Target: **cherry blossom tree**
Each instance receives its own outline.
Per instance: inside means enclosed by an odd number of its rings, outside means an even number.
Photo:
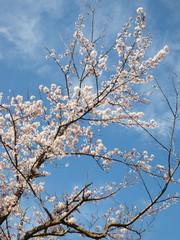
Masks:
[[[48,51],[47,59],[53,60],[59,67],[62,77],[61,86],[53,83],[49,86],[39,85],[39,96],[31,96],[28,101],[23,100],[23,96],[13,96],[5,101],[1,92],[0,115],[0,140],[1,146],[0,181],[0,235],[3,240],[16,239],[20,240],[35,239],[75,239],[83,238],[88,239],[140,239],[142,234],[148,230],[157,213],[161,210],[165,210],[179,198],[179,193],[169,194],[169,186],[179,184],[176,175],[180,162],[175,150],[174,139],[178,114],[178,92],[174,81],[172,81],[174,100],[170,101],[165,92],[153,74],[153,69],[157,67],[168,52],[168,46],[164,46],[155,56],[148,57],[148,50],[151,44],[151,35],[146,33],[146,15],[143,8],[138,8],[136,17],[130,19],[123,27],[112,44],[108,47],[103,44],[104,38],[103,34],[95,38],[94,23],[94,9],[89,7],[92,19],[90,33],[85,34],[85,21],[84,16],[80,14],[76,24],[72,42],[66,45],[66,51],[59,54],[53,49]],[[99,187],[98,179],[90,181],[85,184],[63,192],[54,189],[54,195],[48,186],[49,176],[53,177],[53,167],[61,171],[60,167],[64,159],[68,168],[68,159],[77,157],[84,159],[91,159],[101,171],[111,173],[114,167],[119,169],[120,174],[119,181],[108,182]],[[105,144],[103,133],[114,125],[125,128],[129,131],[134,128],[146,135],[157,147],[157,155],[149,151],[149,142],[144,152],[137,149],[126,150],[116,147],[111,149]],[[156,134],[156,129],[160,128],[154,119],[147,119],[144,112],[136,111],[141,104],[148,110],[150,101],[150,92],[144,89],[151,81],[162,95],[170,118],[169,141],[164,142]],[[143,204],[136,205],[131,198],[125,202],[121,202],[121,192],[127,191],[131,192],[132,188],[140,188],[145,200]],[[86,205],[91,209],[91,214],[85,217]]]

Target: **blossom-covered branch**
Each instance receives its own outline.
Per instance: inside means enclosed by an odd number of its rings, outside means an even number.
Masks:
[[[66,50],[58,55],[55,50],[46,48],[48,52],[47,59],[53,59],[58,66],[64,80],[60,85],[53,83],[48,86],[39,85],[40,99],[32,95],[28,101],[23,100],[23,96],[17,95],[4,102],[2,92],[0,96],[0,147],[1,151],[0,172],[0,235],[1,239],[12,239],[25,240],[33,238],[38,239],[59,239],[60,237],[80,234],[81,237],[85,236],[94,239],[126,239],[139,237],[152,222],[148,219],[151,215],[153,219],[159,211],[167,208],[179,198],[179,194],[169,195],[168,188],[171,183],[178,184],[176,173],[179,167],[180,163],[174,144],[174,140],[178,115],[178,91],[173,80],[173,88],[175,99],[175,106],[171,103],[161,85],[153,75],[152,70],[158,66],[168,52],[168,46],[164,46],[155,56],[147,57],[147,51],[151,43],[151,35],[146,33],[146,15],[143,8],[137,8],[137,18],[132,18],[124,25],[114,41],[107,47],[102,43],[103,39],[102,35],[96,37],[95,28],[95,10],[89,6],[91,17],[91,32],[89,36],[85,34],[85,16],[80,15],[76,24],[72,42],[66,45]],[[118,175],[115,181],[103,183],[100,187],[98,181],[90,181],[73,188],[71,194],[68,188],[65,193],[54,189],[54,193],[47,187],[49,183],[49,175],[54,176],[53,166],[58,167],[61,174],[61,165],[66,160],[66,167],[70,166],[67,158],[72,159],[76,157],[92,160],[101,171],[111,173],[114,168],[118,168]],[[153,154],[150,149],[142,150],[117,147],[111,148],[103,136],[103,132],[114,125],[126,128],[130,131],[132,127],[139,129],[161,148],[162,154]],[[153,119],[147,119],[144,111],[137,111],[139,105],[149,108],[151,92],[144,89],[144,85],[148,85],[151,81],[155,81],[160,92],[164,98],[167,110],[170,114],[171,122],[170,138],[164,143],[154,132],[160,125]],[[129,204],[131,199],[119,204],[123,191],[130,191],[140,185],[147,203],[142,206],[137,206],[134,202]],[[90,207],[92,214],[86,219],[84,213]],[[147,221],[139,228],[139,223],[142,219]],[[101,206],[98,214],[94,214],[97,206]],[[113,65],[111,59],[113,54]],[[28,203],[31,198],[30,206]]]

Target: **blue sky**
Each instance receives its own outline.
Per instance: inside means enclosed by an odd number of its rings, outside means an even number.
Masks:
[[[84,11],[83,1],[79,0],[0,0],[0,81],[0,90],[8,96],[8,90],[12,89],[15,95],[20,93],[26,98],[29,93],[36,94],[37,92],[38,84],[49,85],[53,82],[57,84],[61,81],[59,71],[54,63],[45,59],[47,53],[44,47],[55,48],[59,53],[62,47],[61,38],[65,40],[72,36],[74,29],[74,24],[79,14]],[[96,10],[96,29],[100,31],[103,25],[107,25],[106,35],[111,39],[120,30],[122,25],[130,17],[136,15],[136,9],[142,6],[147,14],[147,30],[152,33],[153,43],[148,54],[154,54],[165,45],[169,46],[170,52],[157,72],[157,76],[166,90],[171,76],[171,72],[180,73],[180,29],[179,25],[180,19],[180,6],[177,0],[102,0],[98,4]],[[145,240],[178,240],[180,235],[179,222],[180,204],[178,203],[166,211],[161,213],[154,224],[153,232],[147,233]],[[126,148],[138,147],[139,141],[134,142],[134,136],[141,138],[146,142],[149,141],[139,132],[130,132],[126,129],[117,130],[114,126],[106,136],[106,140],[109,144],[118,139],[118,144]],[[71,180],[66,186],[70,188],[79,183],[83,178],[85,183],[92,172],[95,179],[100,171],[94,163],[90,163],[87,171],[87,163],[81,162],[81,168],[85,171],[78,177],[73,173],[79,171],[79,164],[72,162],[69,169],[62,166],[63,174],[68,174],[72,175]],[[161,105],[157,106],[153,105],[150,113],[160,121],[159,115],[156,115]],[[118,130],[122,137],[120,138],[115,138]],[[163,121],[162,136],[166,125]],[[147,147],[141,141],[141,149]],[[179,136],[176,143],[180,142]],[[133,141],[125,140],[131,138]]]

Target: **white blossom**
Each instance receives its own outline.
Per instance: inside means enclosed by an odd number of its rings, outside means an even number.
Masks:
[[[143,9],[144,8],[140,7],[136,10],[138,14],[139,14],[143,13]]]

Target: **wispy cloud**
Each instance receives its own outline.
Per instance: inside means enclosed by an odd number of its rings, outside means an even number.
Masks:
[[[60,33],[65,32],[70,33],[74,27],[73,22],[75,17],[77,17],[79,13],[84,9],[83,1],[78,0],[66,2],[62,0],[41,0],[37,1],[33,0],[23,1],[19,0],[13,1],[8,0],[1,5],[0,14],[1,15],[0,22],[0,42],[1,46],[0,50],[1,54],[5,59],[9,56],[14,57],[18,56],[20,57],[33,59],[38,57],[40,50],[40,44],[46,44],[53,45],[55,37],[58,42]],[[109,23],[108,29],[110,34],[117,32],[121,29],[121,25],[130,17],[133,8],[133,1],[131,7],[127,4],[116,0],[113,1],[113,3],[105,0],[100,2],[97,6],[97,14],[96,23],[97,31],[100,32],[104,23]],[[69,6],[69,2],[72,4]],[[127,11],[124,11],[125,7]],[[74,16],[76,12],[77,16]]]
[[[74,22],[77,18],[78,14],[84,11],[86,14],[88,10],[84,8],[84,1],[80,0],[70,1],[56,0],[51,1],[49,0],[29,0],[25,1],[17,0],[16,1],[6,0],[1,4],[0,13],[0,58],[7,62],[12,62],[18,64],[17,59],[20,60],[20,64],[25,65],[30,67],[38,65],[46,53],[43,50],[44,45],[50,48],[60,48],[60,34],[71,38],[72,33],[74,30]],[[180,33],[172,34],[173,33],[172,29],[168,27],[164,32],[158,32],[158,22],[154,23],[153,18],[153,6],[150,8],[148,0],[127,1],[111,0],[100,0],[96,7],[96,17],[95,21],[97,34],[101,32],[103,27],[107,26],[106,37],[107,40],[103,39],[103,41],[107,41],[108,43],[114,40],[118,31],[121,31],[122,24],[128,20],[130,16],[136,16],[136,12],[137,7],[142,7],[148,12],[148,16],[147,16],[149,23],[153,22],[152,31],[153,29],[153,46],[150,53],[151,56],[166,44],[170,45],[171,53],[169,56],[169,62],[175,66],[174,59],[180,61],[176,52],[180,50],[179,37]],[[178,5],[174,3],[174,1],[161,0],[172,13],[174,8],[178,8]],[[175,71],[179,71],[178,63],[176,64]],[[42,73],[42,66],[37,71]],[[177,13],[175,19],[179,19]],[[172,24],[170,20],[168,24]],[[173,36],[170,38],[170,33]],[[96,2],[92,0],[91,3]]]
[[[60,17],[62,12],[62,7],[63,1],[59,0],[49,1],[50,0],[39,1],[29,0],[24,2],[17,0],[17,2],[7,1],[2,5],[0,12],[1,16],[0,21],[0,32],[1,40],[0,38],[1,47],[0,51],[2,55],[6,60],[8,56],[14,57],[18,56],[24,58],[37,58],[39,51],[41,42],[44,42],[44,33],[43,22],[46,21],[46,16],[50,19]]]

